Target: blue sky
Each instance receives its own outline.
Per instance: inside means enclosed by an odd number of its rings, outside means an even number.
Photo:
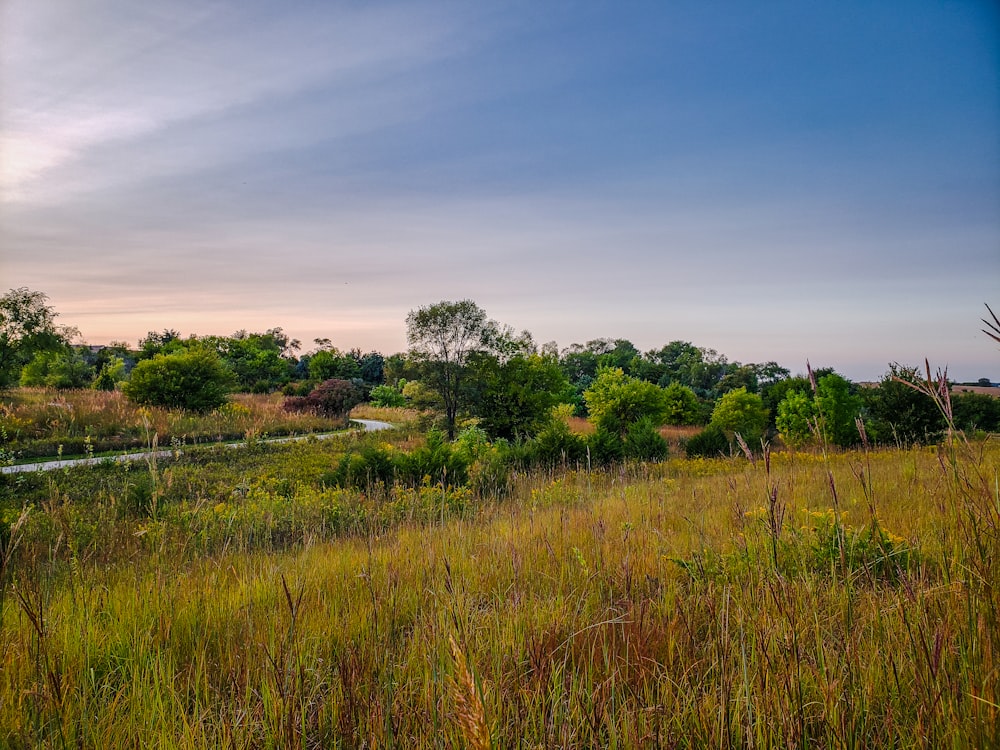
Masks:
[[[202,334],[281,327],[304,341],[327,335],[340,347],[402,351],[408,310],[444,299],[473,298],[495,319],[563,346],[597,337],[627,337],[644,350],[681,338],[745,362],[775,359],[796,372],[809,360],[859,379],[877,378],[891,361],[947,366],[957,379],[1000,378],[1000,352],[979,330],[985,301],[1000,307],[1000,13],[993,2],[371,2],[129,2],[125,0],[9,0],[0,9],[0,286],[39,288],[88,341],[135,340],[154,328]]]

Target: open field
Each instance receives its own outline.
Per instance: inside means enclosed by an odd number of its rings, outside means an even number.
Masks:
[[[498,498],[434,484],[359,492],[330,486],[330,473],[345,445],[309,441],[237,452],[197,451],[181,460],[1,479],[0,502],[10,529],[4,564],[0,632],[0,743],[10,747],[668,747],[987,747],[1000,742],[1000,652],[998,532],[1000,449],[992,443],[864,454],[775,454],[768,460],[675,460],[587,474],[572,467],[512,476],[510,493]],[[378,434],[353,441],[395,440]]]

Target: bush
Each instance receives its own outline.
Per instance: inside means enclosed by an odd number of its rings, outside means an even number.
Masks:
[[[311,413],[331,419],[345,419],[350,410],[362,400],[362,390],[349,381],[337,379],[330,379],[319,384],[306,396],[290,396],[285,399],[283,407],[286,411]]]
[[[370,396],[370,402],[372,406],[383,408],[399,408],[406,406],[406,399],[401,391],[392,386],[386,385],[377,385],[371,389]]]
[[[1000,400],[986,394],[974,393],[959,393],[951,396],[954,421],[957,427],[967,431],[980,430],[988,432],[997,432],[1000,428]]]
[[[744,386],[724,394],[718,401],[712,413],[711,424],[730,434],[739,433],[749,446],[758,444],[768,424],[768,412],[761,398],[758,394],[748,392]]]
[[[48,387],[60,389],[76,389],[85,387],[90,381],[93,375],[92,370],[83,358],[74,350],[59,351],[48,350],[37,353],[23,368],[19,379],[22,387]]]
[[[659,433],[651,420],[641,420],[630,426],[625,439],[624,448],[626,457],[641,461],[661,461],[667,457],[669,450],[667,442]]]
[[[692,389],[677,382],[672,382],[664,388],[667,406],[665,417],[666,423],[672,425],[697,425],[702,418],[703,408],[696,395]]]
[[[226,402],[233,382],[231,374],[215,351],[205,348],[193,347],[173,354],[158,354],[151,359],[139,362],[133,370],[130,379],[123,387],[123,392],[134,403],[172,408],[179,408],[202,413],[212,411]]]
[[[943,416],[930,396],[913,388],[913,384],[919,384],[922,379],[917,368],[893,364],[877,388],[866,389],[862,395],[867,414],[866,427],[870,437],[878,443],[907,445],[937,442],[946,426]]]
[[[526,444],[527,452],[531,462],[540,465],[551,466],[579,461],[585,458],[587,445],[585,440],[579,435],[573,432],[565,421],[559,418],[553,418],[535,437]]]
[[[815,407],[811,398],[803,390],[790,390],[778,405],[775,425],[783,442],[790,447],[799,447],[811,441],[813,437],[813,424],[815,417]]]
[[[729,455],[731,451],[730,443],[724,431],[718,425],[710,425],[706,429],[690,438],[685,445],[685,450],[687,457],[716,457]]]
[[[595,466],[608,465],[622,462],[625,457],[625,443],[618,433],[598,426],[596,431],[589,436],[587,443],[590,453],[591,464]]]

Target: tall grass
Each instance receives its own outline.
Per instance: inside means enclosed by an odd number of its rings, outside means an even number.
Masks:
[[[231,401],[216,411],[203,415],[157,407],[137,407],[129,402],[120,391],[34,389],[22,388],[7,392],[0,401],[0,450],[17,458],[81,455],[85,453],[147,447],[154,433],[162,447],[175,443],[191,444],[249,437],[301,434],[337,429],[343,426],[340,422],[311,415],[285,412],[282,408],[283,397],[279,394],[235,394]]]
[[[75,495],[76,473],[59,474],[19,528],[0,633],[0,744],[12,747],[878,747],[990,747],[1000,742],[1000,631],[997,620],[1000,449],[992,443],[882,452],[781,453],[755,459],[674,460],[592,473],[560,470],[517,476],[505,501],[429,485],[374,496],[326,487],[323,473],[335,464],[337,448],[317,443],[258,449],[224,460],[213,453],[159,467],[159,518],[120,500],[149,475],[106,467],[101,497]]]

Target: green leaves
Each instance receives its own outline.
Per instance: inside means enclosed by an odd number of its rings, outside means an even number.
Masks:
[[[129,381],[124,385],[123,390],[127,397],[135,403],[186,409],[197,412],[209,412],[226,402],[232,382],[232,375],[214,350],[200,347],[193,347],[184,351],[172,354],[159,354],[152,359],[139,362],[133,370]]]
[[[615,433],[624,438],[630,426],[646,418],[657,425],[663,424],[668,413],[669,403],[666,392],[654,384],[628,376],[619,368],[600,368],[592,384],[584,393],[592,422],[599,428]]]

